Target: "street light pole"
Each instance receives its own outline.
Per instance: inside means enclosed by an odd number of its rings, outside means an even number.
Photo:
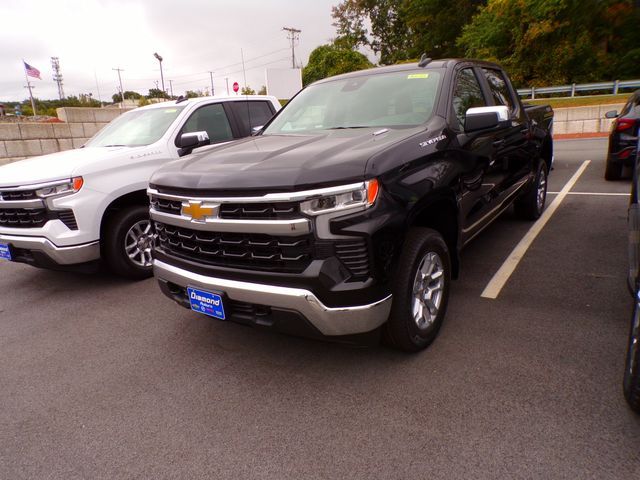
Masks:
[[[159,61],[161,78],[161,82],[163,94],[166,94],[165,89],[163,75],[162,64],[163,58],[158,53],[154,53],[154,57]]]
[[[214,96],[214,90],[213,77],[213,73],[215,72],[209,71],[211,84],[211,96]]]

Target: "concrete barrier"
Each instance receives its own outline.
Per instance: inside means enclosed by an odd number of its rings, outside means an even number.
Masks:
[[[129,109],[103,108],[65,107],[57,109],[58,118],[67,123],[0,123],[0,165],[25,158],[77,148],[81,146],[112,120]]]
[[[611,110],[616,110],[620,112],[624,104],[609,104],[605,105],[565,108],[560,108],[554,109],[554,134],[572,134],[595,133],[608,133],[613,120],[605,118],[605,113]]]

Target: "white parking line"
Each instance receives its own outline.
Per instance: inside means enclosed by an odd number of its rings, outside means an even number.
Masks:
[[[631,194],[627,193],[622,193],[600,192],[567,192],[567,195],[573,195],[596,196],[623,196],[627,197]],[[548,195],[556,195],[562,193],[560,192],[547,192]]]
[[[558,195],[524,236],[489,282],[480,296],[484,298],[495,299],[499,294],[532,243],[558,208],[571,189],[590,163],[590,160],[585,160],[571,178],[564,186]]]

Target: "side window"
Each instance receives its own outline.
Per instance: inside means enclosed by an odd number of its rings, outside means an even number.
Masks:
[[[182,129],[181,133],[190,133],[200,131],[207,131],[211,144],[232,140],[233,136],[231,128],[222,104],[212,104],[201,107],[195,111],[187,121]]]
[[[483,68],[491,92],[496,105],[501,105],[508,106],[510,111],[515,111],[514,103],[510,92],[506,82],[501,72],[495,70],[485,69]]]
[[[265,125],[266,122],[274,115],[269,102],[265,101],[235,101],[230,103],[231,107],[238,121],[242,136],[250,136],[252,128]]]
[[[460,71],[456,79],[456,83],[454,88],[452,104],[454,114],[458,121],[460,129],[464,124],[466,112],[469,108],[487,106],[479,83],[472,68],[467,68]]]

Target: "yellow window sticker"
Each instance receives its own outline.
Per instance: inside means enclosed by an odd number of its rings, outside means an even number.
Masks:
[[[178,110],[176,109],[167,109],[166,108],[165,113],[174,113]]]
[[[418,73],[414,74],[409,74],[407,77],[407,79],[426,78],[427,78],[430,76],[426,73]]]

